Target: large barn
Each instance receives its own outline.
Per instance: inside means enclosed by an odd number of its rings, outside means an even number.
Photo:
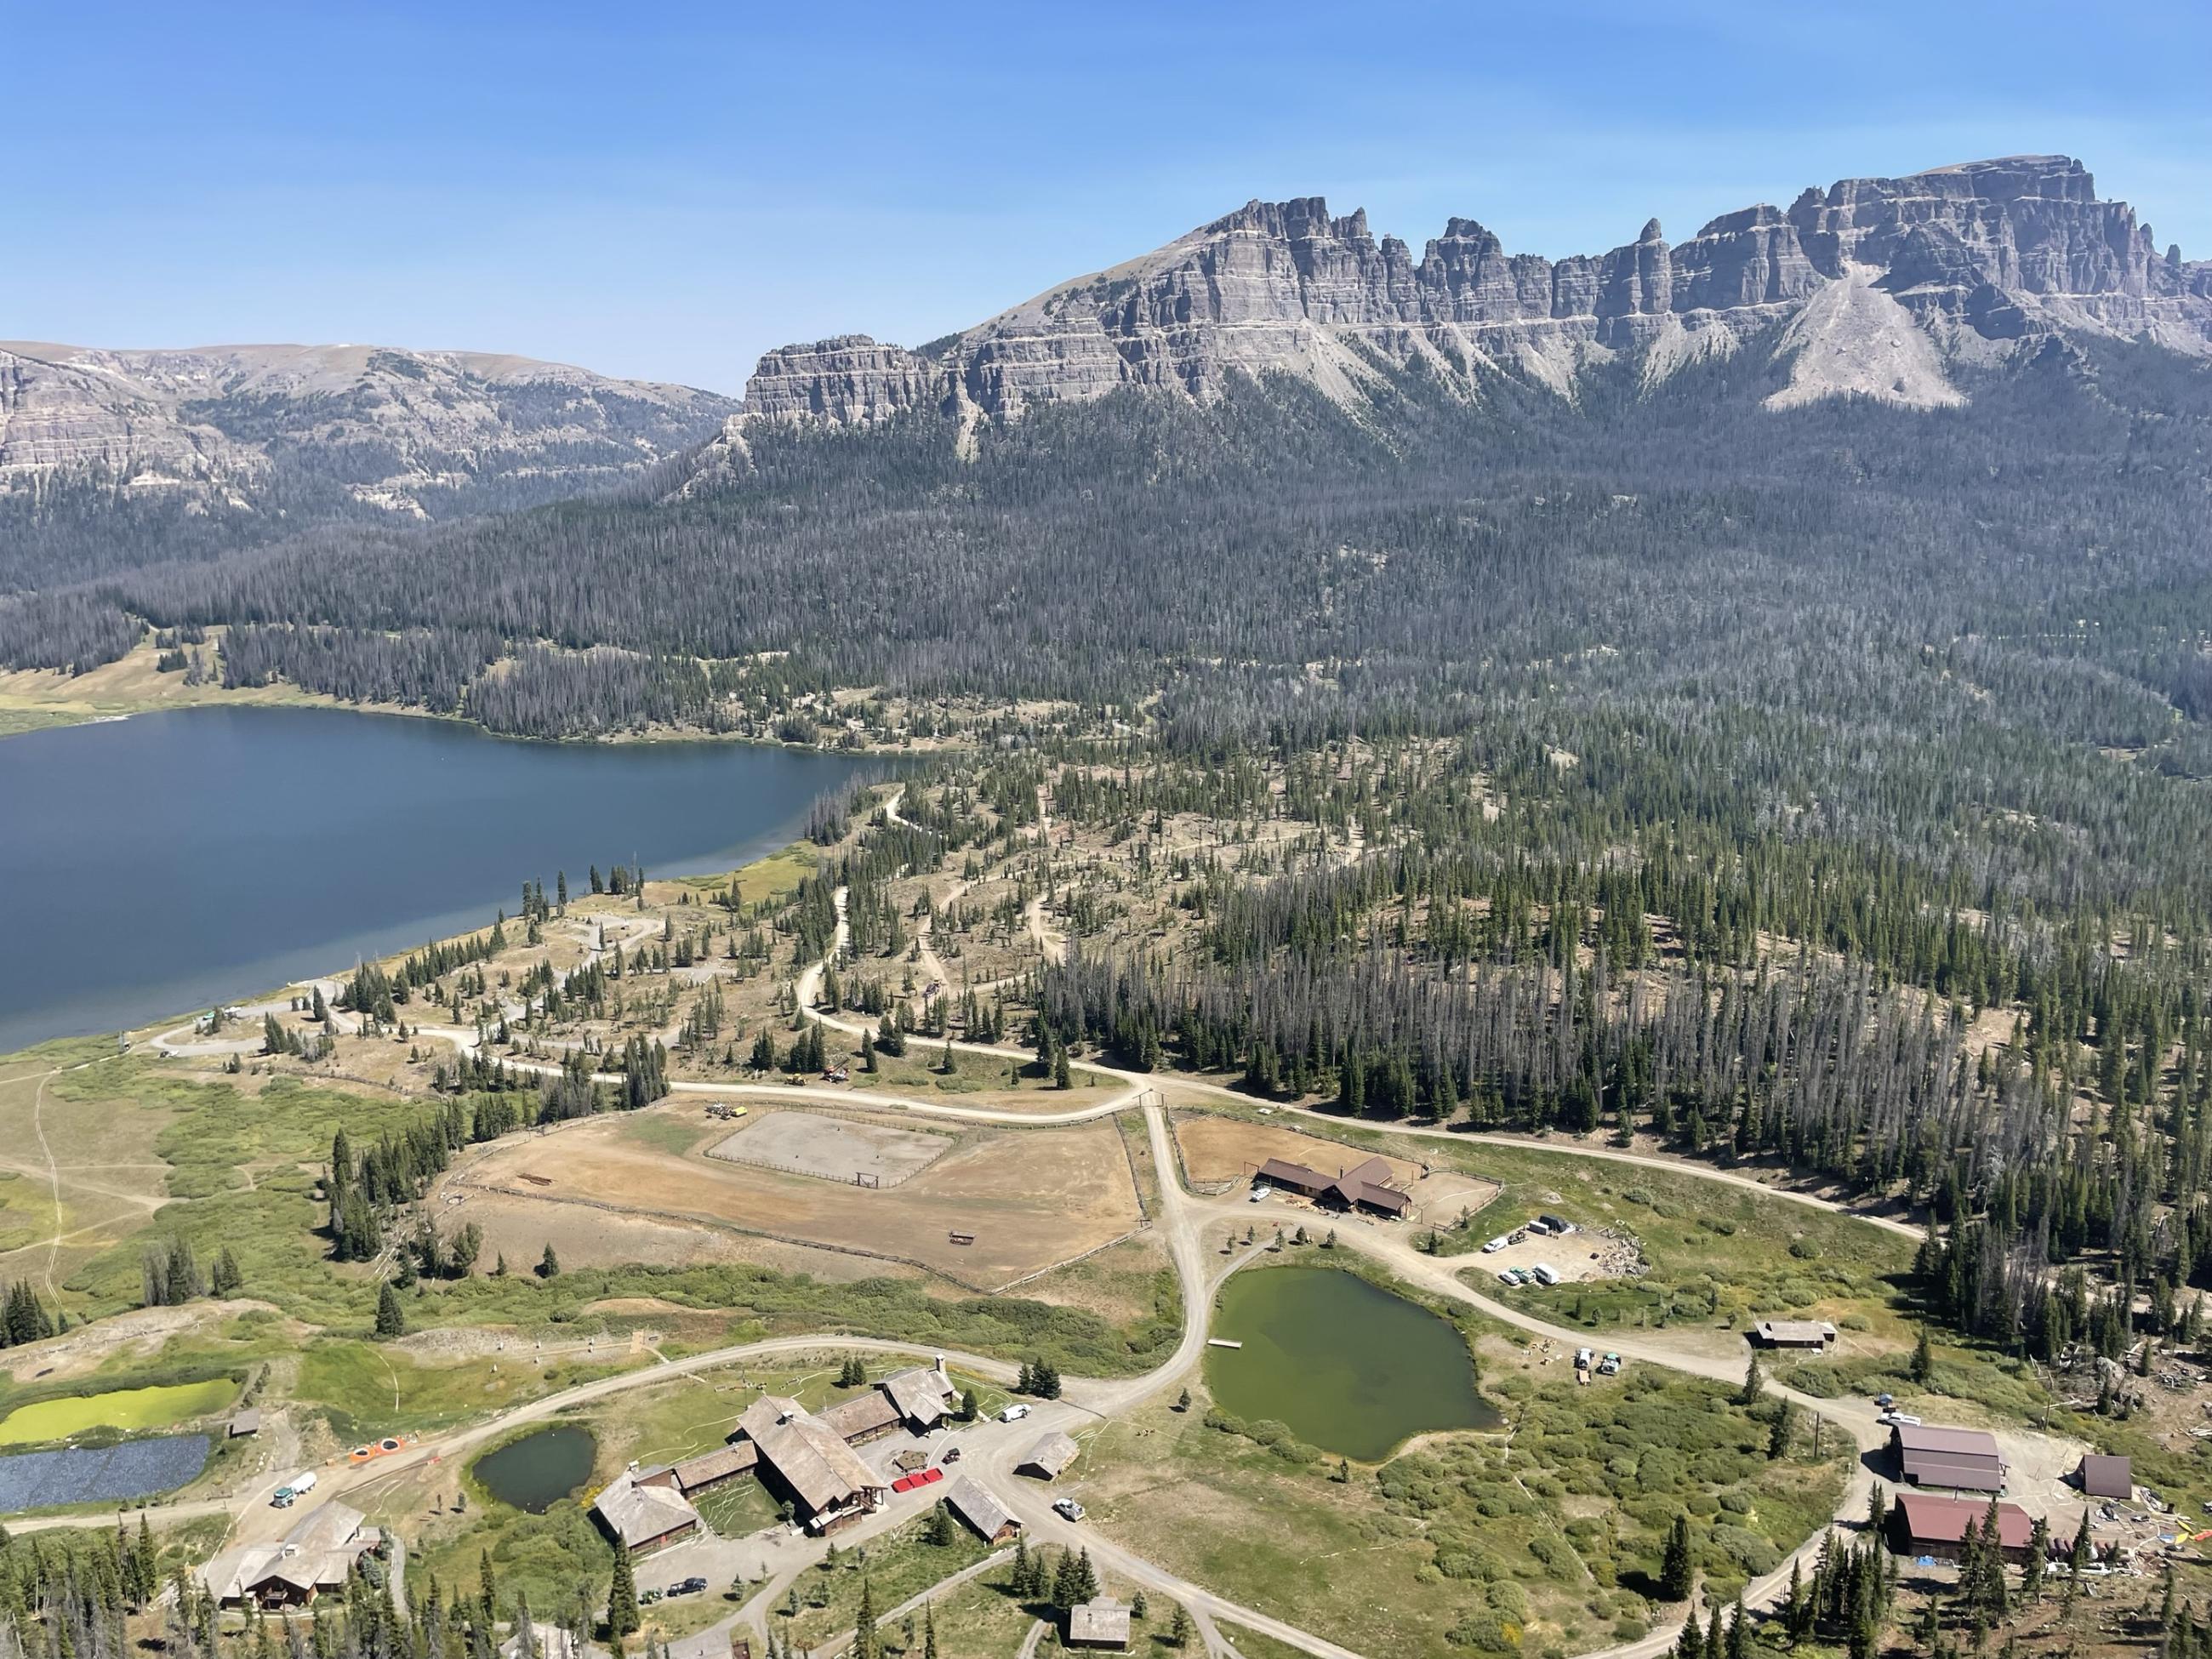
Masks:
[[[1916,1486],[1994,1493],[2004,1490],[2008,1467],[1994,1437],[1985,1431],[1900,1423],[1893,1428],[1892,1449],[1898,1455],[1902,1479]]]

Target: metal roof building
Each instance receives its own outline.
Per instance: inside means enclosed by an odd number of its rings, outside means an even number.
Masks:
[[[1955,1557],[1970,1525],[1979,1528],[1987,1517],[1989,1503],[1917,1492],[1899,1493],[1890,1516],[1891,1547],[1897,1553],[1948,1559]],[[2008,1559],[2023,1559],[2029,1549],[2034,1525],[2033,1518],[2017,1504],[2000,1503],[1996,1506],[2001,1547]]]
[[[2132,1499],[2134,1488],[2130,1458],[2119,1455],[2090,1454],[2083,1455],[2076,1475],[2079,1486],[2084,1495],[2126,1501]]]
[[[1899,1457],[1902,1479],[1919,1486],[1991,1492],[2003,1491],[2008,1467],[1993,1436],[1984,1431],[1917,1425],[1899,1425],[1893,1428],[1892,1448]]]

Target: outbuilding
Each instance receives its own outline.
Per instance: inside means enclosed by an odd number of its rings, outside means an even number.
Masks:
[[[951,1484],[944,1499],[951,1512],[976,1532],[984,1541],[994,1546],[1011,1541],[1020,1530],[1020,1523],[1001,1499],[975,1480],[963,1474]]]
[[[1016,1467],[1016,1474],[1046,1481],[1054,1480],[1078,1456],[1079,1449],[1077,1443],[1065,1432],[1054,1431],[1041,1437]]]
[[[2085,1454],[2076,1473],[2076,1483],[2085,1496],[2122,1501],[2132,1500],[2134,1491],[2130,1458],[2121,1455]]]
[[[1753,1328],[1753,1338],[1758,1345],[1770,1348],[1825,1350],[1837,1340],[1837,1327],[1826,1322],[1784,1320],[1759,1320]]]
[[[1130,1607],[1110,1597],[1101,1597],[1073,1606],[1068,1612],[1066,1640],[1066,1646],[1096,1650],[1126,1651],[1130,1644],[1132,1615]]]

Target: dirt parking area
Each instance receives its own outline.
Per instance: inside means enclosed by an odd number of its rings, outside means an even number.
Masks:
[[[1565,1237],[1529,1234],[1521,1243],[1506,1245],[1495,1253],[1474,1255],[1467,1260],[1495,1275],[1510,1268],[1531,1269],[1540,1261],[1553,1268],[1564,1282],[1586,1282],[1625,1277],[1636,1262],[1635,1252],[1624,1243],[1583,1228]],[[1508,1231],[1500,1217],[1500,1231]]]
[[[845,1119],[805,1111],[786,1110],[764,1115],[708,1149],[712,1158],[864,1186],[894,1187],[917,1174],[953,1147],[953,1137],[898,1127],[890,1124]]]
[[[459,1163],[441,1180],[434,1202],[447,1225],[474,1218],[485,1231],[485,1255],[502,1249],[511,1262],[532,1260],[550,1238],[565,1262],[575,1237],[588,1261],[612,1248],[618,1261],[651,1263],[726,1260],[731,1243],[763,1237],[837,1252],[883,1267],[884,1258],[915,1264],[967,1286],[991,1290],[1054,1267],[1133,1231],[1142,1219],[1127,1158],[1112,1121],[1036,1130],[979,1130],[957,1136],[927,1167],[896,1187],[863,1188],[658,1147],[623,1133],[623,1117],[584,1119],[552,1133],[496,1144]],[[655,1109],[658,1114],[708,1122],[702,1107]]]

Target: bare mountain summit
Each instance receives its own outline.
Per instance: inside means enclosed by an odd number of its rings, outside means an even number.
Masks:
[[[1762,204],[1715,218],[1688,241],[1670,244],[1653,220],[1634,241],[1603,254],[1553,260],[1505,252],[1498,237],[1473,219],[1453,219],[1416,258],[1405,241],[1371,234],[1363,212],[1333,217],[1321,198],[1250,204],[1143,257],[1054,288],[920,354],[854,335],[768,353],[747,386],[744,417],[866,424],[908,409],[936,409],[956,417],[1012,416],[1037,404],[1092,398],[1124,386],[1162,387],[1209,399],[1235,372],[1295,375],[1351,404],[1378,374],[1417,364],[1469,391],[1483,372],[1504,372],[1571,396],[1586,368],[1627,356],[1650,385],[1696,359],[1763,343],[1784,381],[1770,407],[1851,393],[1919,408],[1960,402],[1954,367],[1998,361],[2054,332],[2143,338],[2190,355],[2212,355],[2212,264],[2160,254],[2128,204],[2098,200],[2087,170],[2069,157],[2027,155],[1806,190],[1786,210]]]
[[[106,350],[54,344],[0,342],[0,495],[48,497],[78,489],[101,489],[199,514],[283,514],[295,520],[350,513],[431,518],[577,495],[636,473],[708,435],[736,406],[729,399],[690,388],[611,379],[575,368],[507,356],[349,345],[228,345],[184,349]]]

